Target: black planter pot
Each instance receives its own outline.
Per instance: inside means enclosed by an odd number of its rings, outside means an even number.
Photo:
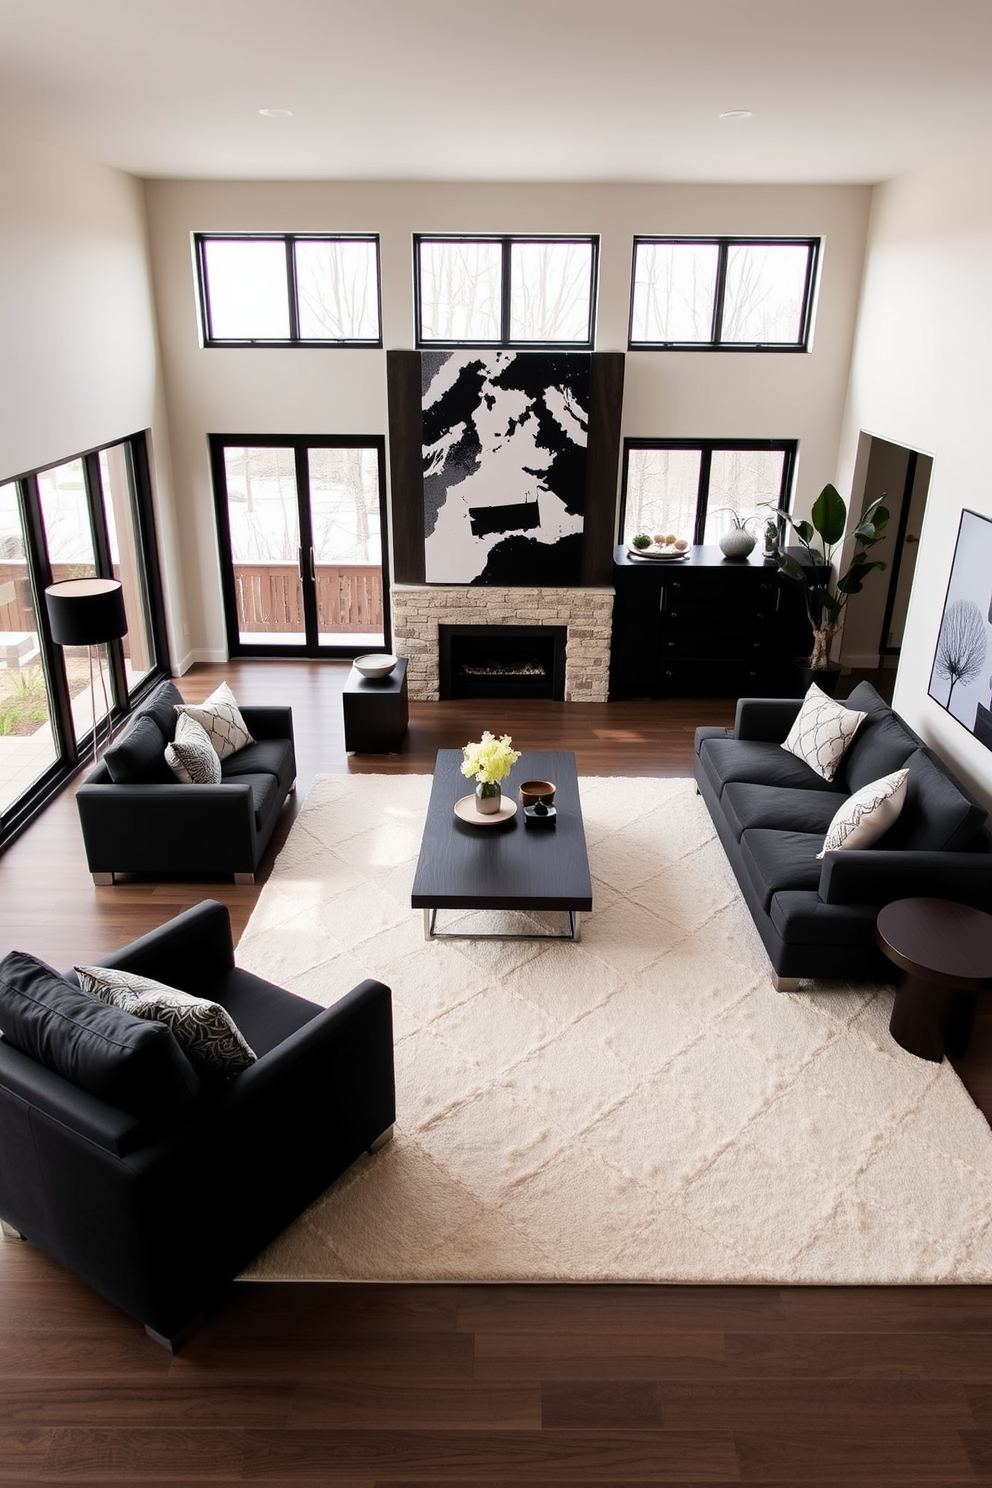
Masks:
[[[826,668],[811,668],[808,664],[808,656],[795,659],[794,664],[800,674],[801,690],[803,696],[808,690],[810,685],[814,683],[827,695],[833,697],[835,694],[842,668],[839,662],[829,662]]]

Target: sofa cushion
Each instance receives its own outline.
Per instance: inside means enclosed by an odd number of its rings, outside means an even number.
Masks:
[[[835,787],[820,776],[804,762],[782,748],[780,744],[731,738],[704,740],[700,747],[699,757],[719,795],[730,781],[740,781],[788,789],[818,790],[834,795]]]
[[[784,942],[791,944],[807,944],[815,947],[848,945],[852,946],[873,945],[878,905],[848,905],[828,904],[813,890],[783,890],[773,896],[769,908],[771,923]],[[883,971],[881,980],[889,980]]]
[[[907,760],[908,778],[905,804],[898,820],[886,838],[885,846],[928,851],[958,851],[968,848],[987,819],[988,812],[937,765],[924,748],[917,748]]]
[[[125,971],[98,966],[75,966],[75,970],[83,990],[104,1002],[141,1018],[162,1023],[169,1028],[188,1057],[197,1065],[204,1064],[209,1072],[230,1076],[255,1063],[256,1055],[247,1043],[230,1014],[217,1002],[197,997],[148,977]]]
[[[821,852],[817,856],[822,859],[824,852],[869,847],[883,836],[897,820],[905,800],[907,786],[908,770],[903,768],[870,783],[851,795],[838,810],[828,827]]]
[[[174,738],[176,722],[176,706],[183,703],[182,694],[171,680],[166,679],[160,683],[142,704],[139,711],[147,713],[155,718],[167,742]]]
[[[250,774],[270,774],[278,778],[291,779],[293,770],[293,745],[289,739],[257,740],[221,760],[222,778],[227,780]]]
[[[175,778],[186,785],[220,784],[222,776],[220,761],[205,729],[190,716],[180,713],[177,722],[175,739],[165,746],[164,758]]]
[[[104,754],[104,762],[113,782],[117,784],[152,784],[171,783],[174,779],[164,758],[166,740],[154,715],[143,711],[135,715],[122,735]]]
[[[0,963],[0,1029],[9,1043],[40,1064],[111,1105],[147,1121],[163,1120],[189,1105],[202,1088],[196,1072],[165,1025],[149,1022],[98,1001],[28,953],[12,951]]]
[[[866,716],[864,712],[849,709],[825,694],[814,682],[806,694],[795,720],[781,748],[803,760],[819,775],[828,782],[833,780],[845,752],[852,741],[857,728]]]
[[[284,798],[275,775],[265,774],[257,775],[253,774],[235,777],[231,784],[247,785],[251,788],[256,830],[262,831],[270,815],[280,809]]]
[[[743,863],[766,911],[773,895],[781,890],[815,890],[820,883],[821,865],[816,859],[823,842],[821,835],[766,829],[753,829],[744,833],[740,843]]]
[[[177,713],[192,718],[205,729],[218,756],[222,760],[253,742],[252,737],[229,686],[223,681],[203,703],[182,703],[177,706]]]
[[[909,757],[918,746],[918,742],[900,720],[889,711],[869,712],[857,731],[845,755],[837,777],[852,794],[868,784],[905,766]]]
[[[735,836],[739,840],[744,831],[753,828],[762,828],[824,834],[836,813],[838,797],[831,791],[785,788],[736,781],[726,784],[721,804]]]

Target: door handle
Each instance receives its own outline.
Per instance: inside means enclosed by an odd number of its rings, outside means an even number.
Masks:
[[[316,583],[316,576],[315,553],[312,545],[309,550],[310,558],[310,577],[312,585]]]
[[[905,544],[915,544],[919,542],[918,536],[911,534],[907,534],[905,538]]]

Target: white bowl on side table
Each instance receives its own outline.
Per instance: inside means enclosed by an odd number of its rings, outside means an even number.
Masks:
[[[370,653],[354,658],[353,664],[360,673],[368,679],[377,680],[389,676],[396,667],[398,659],[394,654]]]

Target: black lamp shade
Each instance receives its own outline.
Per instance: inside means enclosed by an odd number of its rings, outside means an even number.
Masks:
[[[63,580],[46,587],[45,595],[52,636],[55,643],[61,646],[88,646],[119,638],[127,633],[127,624],[121,583],[117,580],[94,577]]]

